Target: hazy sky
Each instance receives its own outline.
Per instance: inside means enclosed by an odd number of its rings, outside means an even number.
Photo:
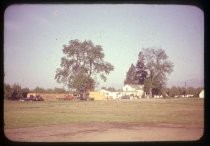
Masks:
[[[136,63],[138,55],[142,48],[160,48],[164,49],[169,58],[174,64],[174,71],[168,77],[168,85],[174,85],[178,82],[183,82],[187,80],[196,80],[203,81],[204,75],[204,15],[201,9],[194,6],[166,5],[156,5],[126,4],[122,5],[112,4],[93,4],[85,5],[81,4],[61,5],[44,5],[32,4],[30,5],[11,5],[6,9],[4,17],[4,62],[5,82],[11,84],[18,83],[23,87],[28,87],[32,89],[38,86],[45,88],[63,87],[63,84],[58,84],[54,78],[56,69],[60,67],[63,45],[74,39],[78,39],[82,41],[87,40],[91,40],[96,45],[102,45],[105,55],[104,60],[109,62],[114,65],[115,69],[109,74],[106,82],[99,80],[100,84],[99,87],[104,86],[112,86],[116,88],[121,88],[127,72],[131,64]]]

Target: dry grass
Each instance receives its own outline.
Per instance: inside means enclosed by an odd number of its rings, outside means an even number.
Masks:
[[[47,125],[55,124],[76,123],[105,122],[116,122],[127,123],[131,122],[149,124],[179,124],[186,125],[194,127],[203,127],[204,115],[203,117],[204,107],[203,99],[194,98],[192,99],[145,99],[133,101],[55,101],[33,102],[6,101],[4,103],[4,118],[5,128],[33,127]]]

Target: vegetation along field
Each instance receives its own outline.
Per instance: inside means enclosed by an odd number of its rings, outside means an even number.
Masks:
[[[34,102],[25,102],[4,100],[4,114],[5,134],[10,140],[25,141],[124,141],[161,140],[198,140],[202,135],[204,124],[204,103],[203,99],[194,98],[190,99],[144,99],[132,101],[123,100],[101,101],[56,101]],[[123,131],[119,133],[120,130]]]

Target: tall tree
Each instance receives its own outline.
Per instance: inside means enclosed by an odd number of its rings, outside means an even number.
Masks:
[[[27,95],[30,91],[30,89],[28,88],[21,88],[21,85],[17,84],[13,84],[12,86],[8,84],[4,83],[4,97],[7,99],[16,100],[27,97]]]
[[[25,98],[27,97],[27,95],[30,91],[30,89],[28,88],[22,88],[21,91],[22,97]]]
[[[182,95],[179,93],[179,89],[177,87],[173,86],[172,86],[170,90],[169,95],[171,97],[173,97],[177,95]]]
[[[33,89],[33,92],[38,93],[45,93],[46,91],[44,88],[40,87],[37,86],[37,87]]]
[[[167,55],[163,49],[156,49],[158,50],[147,48],[148,49],[143,49],[143,53],[145,58],[145,64],[147,69],[148,75],[148,76],[145,81],[145,89],[147,93],[149,93],[150,98],[152,95],[152,89],[158,88],[160,90],[165,86],[167,79],[166,74],[170,74],[173,70],[173,63],[169,60]]]
[[[13,89],[12,88],[9,84],[4,83],[4,98],[8,99],[8,98],[12,96]]]
[[[139,52],[138,57],[138,58],[135,68],[136,69],[135,74],[135,79],[137,84],[144,84],[144,82],[147,76],[147,73],[145,64],[145,60],[143,52]]]
[[[15,99],[13,100],[18,99],[19,99],[23,97],[21,91],[21,86],[18,84],[13,84],[12,88],[13,90],[11,97],[11,99]]]
[[[124,85],[127,84],[136,84],[137,82],[136,81],[136,77],[135,79],[136,75],[136,69],[134,65],[132,63],[127,73],[126,74],[126,79],[124,81]]]
[[[107,75],[115,68],[110,63],[103,60],[104,58],[103,48],[99,45],[94,45],[91,40],[80,42],[80,41],[76,39],[77,40],[71,40],[68,45],[64,45],[63,52],[65,56],[61,58],[61,61],[60,68],[57,68],[55,78],[56,79],[58,83],[63,83],[70,89],[75,89],[79,92],[90,90],[94,88],[95,84],[95,80],[99,75],[102,80],[106,81],[106,75]]]
[[[50,91],[52,92],[57,93],[67,93],[65,89],[63,88],[61,88],[55,87],[54,90]],[[48,90],[49,92],[49,89]]]

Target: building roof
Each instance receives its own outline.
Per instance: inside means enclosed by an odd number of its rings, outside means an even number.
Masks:
[[[131,84],[127,84],[127,85],[132,87],[133,88],[137,90],[141,90],[143,87],[143,85],[137,85]]]

